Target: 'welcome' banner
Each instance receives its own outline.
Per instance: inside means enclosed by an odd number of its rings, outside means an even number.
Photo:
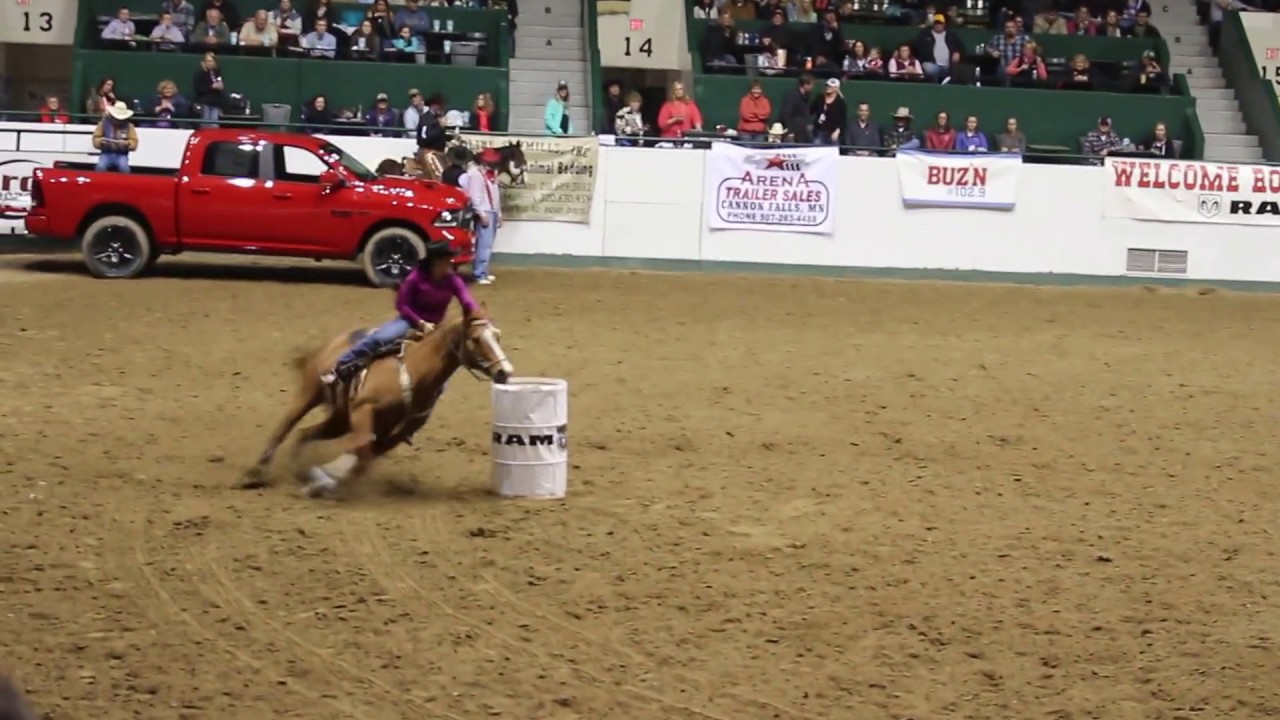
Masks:
[[[1104,216],[1176,223],[1199,223],[1280,226],[1280,167],[1156,159],[1106,158],[1105,166]]]
[[[899,150],[896,154],[903,204],[909,208],[932,207],[959,208],[1009,211],[1015,208],[1019,175],[1022,162],[1020,155],[1012,153],[988,154],[965,154]]]
[[[525,183],[509,185],[510,179],[504,174],[499,175],[499,182],[503,184],[501,196],[504,220],[588,222],[595,189],[598,148],[597,138],[533,138],[463,133],[461,143],[475,152],[488,147],[499,148],[519,142],[527,163],[523,177]]]
[[[834,231],[833,198],[836,194],[838,147],[780,147],[776,150],[763,147],[743,147],[726,142],[716,142],[711,145],[705,175],[705,203],[708,226],[712,229],[733,229],[830,234]]]

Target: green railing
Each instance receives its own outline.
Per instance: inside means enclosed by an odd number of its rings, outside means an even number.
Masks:
[[[1253,49],[1239,13],[1228,13],[1223,23],[1221,48],[1219,62],[1230,86],[1234,88],[1247,128],[1259,138],[1265,159],[1270,162],[1280,162],[1280,111],[1274,83],[1262,76],[1256,63]]]

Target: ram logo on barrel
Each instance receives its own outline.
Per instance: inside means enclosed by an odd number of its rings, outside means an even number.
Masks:
[[[495,431],[491,434],[494,445],[526,447],[533,446],[553,446],[557,444],[555,434],[525,433],[506,433]]]

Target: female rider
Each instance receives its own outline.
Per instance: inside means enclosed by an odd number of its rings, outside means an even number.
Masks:
[[[340,378],[345,382],[349,381],[363,358],[375,349],[403,338],[412,329],[417,329],[425,334],[443,319],[451,300],[456,298],[468,314],[475,311],[478,306],[467,289],[461,276],[455,273],[452,260],[456,253],[445,241],[427,245],[425,256],[403,282],[397,292],[396,303],[397,317],[383,324],[356,343],[339,358],[334,368],[321,376],[322,381],[329,384]]]

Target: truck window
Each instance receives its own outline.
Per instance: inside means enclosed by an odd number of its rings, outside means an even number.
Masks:
[[[285,145],[276,145],[275,163],[276,179],[280,181],[306,183],[314,184],[319,182],[321,173],[328,168],[327,164],[311,151],[301,147]]]
[[[255,145],[224,141],[211,143],[206,151],[201,171],[203,175],[242,178],[258,178],[260,154],[258,147]]]

